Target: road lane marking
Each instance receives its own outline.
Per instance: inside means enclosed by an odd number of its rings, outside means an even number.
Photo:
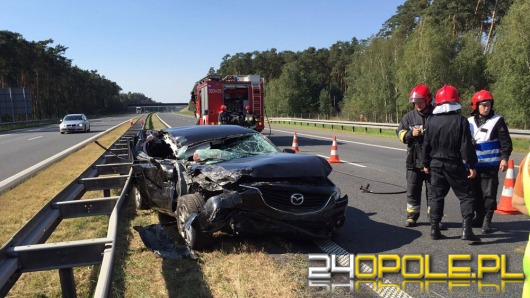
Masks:
[[[351,141],[340,139],[340,142],[355,144],[380,148],[395,150],[400,151],[406,151],[407,149],[391,147],[387,146],[378,145],[353,141]],[[314,135],[297,133],[298,136],[307,136],[322,139],[328,140],[329,139],[333,140],[332,139],[328,137],[323,137]],[[291,134],[293,132],[279,130],[273,129],[275,131]]]
[[[355,166],[364,168],[367,167],[367,166],[354,163],[342,160],[340,160],[341,162],[349,164]],[[326,159],[327,157],[327,156],[316,154],[318,156],[322,157]]]
[[[28,141],[34,140],[42,137],[43,136],[39,136],[32,138],[28,139]]]

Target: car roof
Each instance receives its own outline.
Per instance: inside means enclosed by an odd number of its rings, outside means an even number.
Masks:
[[[190,126],[183,126],[163,129],[163,131],[168,133],[174,138],[178,138],[180,143],[184,145],[194,144],[205,140],[217,139],[235,135],[260,133],[251,129],[236,125],[194,125]]]
[[[69,114],[65,115],[65,117],[68,116],[81,116],[84,114]]]

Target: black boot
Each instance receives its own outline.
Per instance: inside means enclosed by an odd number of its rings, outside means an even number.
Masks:
[[[439,229],[442,230],[447,230],[447,228],[442,222],[440,218],[439,225]],[[430,206],[428,206],[427,211],[428,216],[430,216]]]
[[[473,233],[472,226],[472,219],[470,218],[468,219],[464,219],[463,222],[463,226],[461,239],[473,242],[480,242],[481,240],[480,238]]]
[[[434,240],[442,239],[446,237],[440,233],[440,221],[431,219],[431,238]]]
[[[491,224],[492,219],[494,211],[487,211],[485,215],[485,220],[482,226],[482,233],[484,234],[488,234],[493,232],[493,230]]]
[[[472,221],[472,227],[475,228],[480,228],[483,226],[484,216],[485,218],[485,213],[483,210],[479,211],[477,210],[475,214],[475,216]]]
[[[439,225],[439,229],[442,230],[448,230],[446,226],[446,225],[443,224],[441,220],[440,219]]]

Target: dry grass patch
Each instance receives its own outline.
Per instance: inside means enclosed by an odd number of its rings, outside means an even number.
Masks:
[[[278,263],[269,255],[248,244],[243,244],[241,247],[232,247],[232,252],[218,250],[208,253],[201,254],[201,265],[205,280],[211,287],[213,297],[303,297],[306,290],[304,284],[300,281],[305,280],[307,267],[302,270],[297,262]]]

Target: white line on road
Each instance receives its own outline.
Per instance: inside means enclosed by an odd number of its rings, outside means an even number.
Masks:
[[[341,142],[356,144],[374,147],[388,149],[402,151],[406,151],[406,149],[379,145],[372,144],[359,142],[351,141],[340,139],[340,143]],[[297,133],[298,136],[307,136],[322,139],[332,139],[328,137],[315,136],[317,135],[303,134]],[[286,133],[293,133],[289,131],[284,131],[275,129],[272,130],[275,131]]]
[[[36,137],[28,139],[28,141],[29,141],[40,138],[43,136],[40,136]]]
[[[364,168],[367,166],[358,164],[350,162],[349,162],[342,160],[339,161],[355,166]],[[326,159],[328,157],[326,156],[317,154],[317,156],[318,156],[322,157]]]

